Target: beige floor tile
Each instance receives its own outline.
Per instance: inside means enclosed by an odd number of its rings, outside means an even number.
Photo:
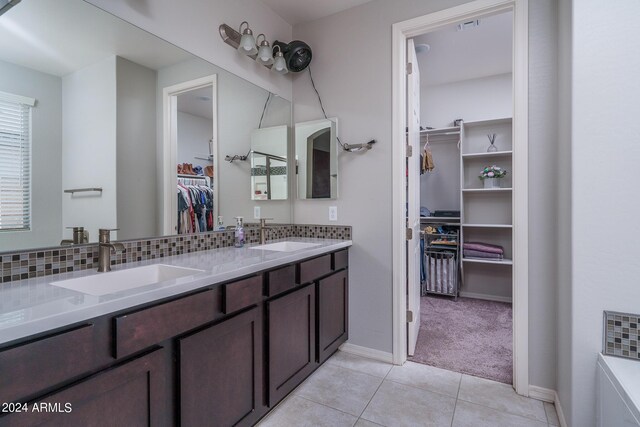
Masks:
[[[546,427],[547,423],[539,422],[532,419],[503,412],[494,409],[479,405],[459,400],[456,405],[455,413],[452,425],[452,427]]]
[[[359,417],[367,404],[382,382],[382,378],[376,377],[349,369],[344,368],[330,364],[324,364],[293,393],[297,395]]]
[[[297,396],[292,395],[279,405],[264,419],[257,425],[261,427],[282,427],[286,426],[307,427],[319,427],[323,426],[330,427],[353,427],[357,420],[357,417],[322,405]]]
[[[326,363],[361,372],[371,375],[383,378],[387,375],[393,366],[392,364],[386,363],[348,353],[340,351],[337,351]]]
[[[552,426],[560,426],[559,420],[555,406],[553,403],[543,402],[544,406],[547,417],[547,419],[548,423]]]
[[[471,376],[463,375],[458,396],[458,399],[474,403],[505,412],[533,419],[541,422],[546,423],[547,419],[542,402],[532,399],[517,395],[510,385]]]
[[[362,415],[364,419],[390,427],[401,426],[421,427],[436,426],[450,427],[455,405],[455,399],[444,395],[385,380],[378,390]]]
[[[394,366],[386,378],[388,380],[439,393],[454,397],[458,395],[458,390],[462,374],[434,367],[413,362],[407,362],[402,366]]]

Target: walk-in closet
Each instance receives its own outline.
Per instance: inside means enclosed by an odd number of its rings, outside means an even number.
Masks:
[[[415,350],[409,360],[512,384],[512,318],[513,236],[512,203],[513,150],[512,13],[508,12],[459,23],[412,39],[420,72],[420,128],[421,166],[420,170],[421,280],[420,329]]]

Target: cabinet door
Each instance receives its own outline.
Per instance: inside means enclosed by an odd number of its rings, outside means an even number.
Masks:
[[[159,349],[140,357],[101,372],[50,395],[43,399],[27,404],[27,412],[13,413],[0,419],[0,426],[31,426],[35,425],[54,426],[169,426],[171,416],[165,412],[163,403],[166,399],[167,388],[162,354],[164,350]]]
[[[249,425],[255,423],[263,413],[262,380],[263,375],[262,354],[263,350],[261,312],[260,308],[254,308],[211,327],[179,340],[180,421],[182,427]]]
[[[318,334],[318,359],[321,364],[337,350],[340,345],[348,339],[348,275],[347,270],[343,270],[317,282],[318,284],[318,323],[319,327]]]
[[[315,285],[308,286],[267,303],[268,316],[269,368],[269,405],[271,408],[306,378],[317,366],[315,359],[316,328],[315,323]]]

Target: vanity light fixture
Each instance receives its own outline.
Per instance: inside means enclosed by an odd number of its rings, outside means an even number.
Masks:
[[[288,71],[285,59],[280,47],[281,46],[275,45],[274,48],[274,52],[277,49],[274,56],[274,61],[272,69],[276,73],[284,75],[289,72]]]
[[[21,1],[22,0],[0,0],[0,15],[1,15],[5,13],[10,9]]]
[[[286,74],[290,71],[296,73],[305,70],[310,64],[312,57],[312,52],[310,47],[304,42],[297,40],[287,43],[274,41],[272,47],[264,34],[259,34],[256,41],[255,39],[247,21],[243,21],[238,31],[226,24],[219,25],[219,32],[224,42],[268,68],[279,74]]]
[[[258,53],[258,50],[256,46],[256,41],[251,30],[247,21],[243,21],[240,25],[240,33],[242,34],[241,39],[239,45],[237,49],[242,53],[248,56],[254,55]],[[246,23],[246,27],[243,31],[242,28]]]
[[[256,62],[266,66],[272,65],[274,61],[273,56],[273,52],[268,41],[266,40],[266,36],[260,33],[256,39],[259,45],[258,54],[257,52]],[[259,40],[262,35],[263,40],[260,42]]]

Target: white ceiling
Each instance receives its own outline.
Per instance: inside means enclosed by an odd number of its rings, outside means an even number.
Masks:
[[[456,31],[456,25],[413,38],[415,44],[427,43],[431,48],[427,53],[418,53],[418,62],[421,79],[421,85],[435,85],[507,73],[512,72],[512,25],[513,15],[511,11],[497,15],[487,17],[480,19],[480,26],[462,31]]]
[[[57,76],[63,76],[113,55],[117,55],[152,69],[159,69],[192,58],[190,54],[81,0],[30,0],[19,3],[0,18],[0,59]]]
[[[181,112],[208,119],[213,120],[212,86],[198,89],[179,94],[177,98],[177,110]]]
[[[371,1],[372,0],[260,0],[292,26],[304,22],[313,21]]]

